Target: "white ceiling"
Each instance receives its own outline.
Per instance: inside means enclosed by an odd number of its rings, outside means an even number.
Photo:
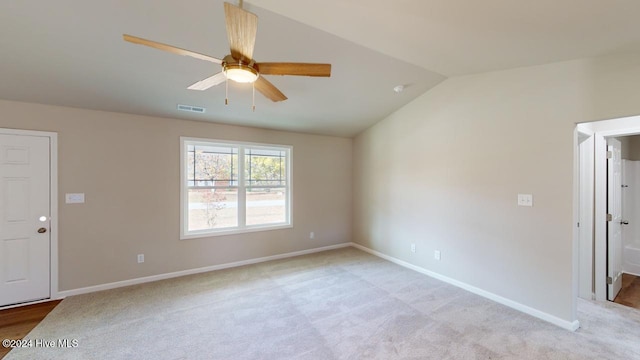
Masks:
[[[229,54],[221,0],[113,0],[107,1],[55,0],[0,1],[0,98],[14,100],[156,116],[209,121],[330,135],[353,136],[409,102],[449,76],[473,73],[640,50],[640,0],[536,0],[406,0],[384,1],[342,0],[254,0],[244,6],[259,16],[258,35],[254,55],[257,61],[329,62],[333,64],[332,78],[282,77],[267,77],[290,98],[286,102],[272,103],[256,93],[256,113],[251,113],[251,87],[229,83],[229,106],[224,105],[224,85],[202,92],[186,90],[187,86],[218,71],[220,66],[124,42],[121,34],[126,33],[219,57]],[[176,110],[177,103],[207,107],[205,115],[188,114]],[[406,91],[397,95],[391,89],[398,84],[406,85]]]
[[[541,64],[581,58],[602,56],[640,50],[640,1],[636,0],[392,0],[384,1],[344,0],[250,0],[254,4],[386,54],[393,56],[446,76],[453,76]]]

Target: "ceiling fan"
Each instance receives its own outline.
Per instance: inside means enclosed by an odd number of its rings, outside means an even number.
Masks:
[[[298,76],[331,77],[331,64],[279,62],[256,62],[253,56],[257,28],[258,16],[243,9],[243,1],[239,0],[239,7],[226,2],[224,3],[226,27],[231,53],[222,59],[161,43],[125,34],[123,36],[124,40],[132,43],[146,46],[180,55],[192,57],[221,65],[221,71],[205,79],[192,84],[188,89],[195,90],[205,90],[229,80],[241,83],[253,83],[254,89],[254,95],[256,89],[266,97],[275,102],[287,100],[287,97],[262,75],[291,75]],[[225,104],[229,103],[225,98]]]

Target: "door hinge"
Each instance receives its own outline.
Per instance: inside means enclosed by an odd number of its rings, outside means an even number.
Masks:
[[[578,227],[580,227],[580,223],[578,221],[577,226]]]
[[[613,152],[611,151],[607,151],[606,153],[606,157],[607,159],[611,159],[613,156]]]
[[[612,214],[607,214],[606,217],[606,221],[612,221],[613,219],[613,218]]]
[[[612,285],[613,283],[613,278],[611,277],[607,277],[607,283],[608,285]]]

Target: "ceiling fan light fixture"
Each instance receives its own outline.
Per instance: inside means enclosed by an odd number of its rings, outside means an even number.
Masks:
[[[225,76],[230,80],[240,83],[253,83],[258,79],[259,75],[257,71],[253,68],[249,66],[241,64],[225,64],[224,69]]]

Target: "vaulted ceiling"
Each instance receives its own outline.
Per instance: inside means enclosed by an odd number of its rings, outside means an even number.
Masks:
[[[219,0],[141,0],[97,1],[66,0],[50,1],[0,1],[0,98],[5,99],[165,117],[180,118],[340,136],[353,136],[383,118],[448,77],[581,58],[640,51],[640,2],[633,0],[549,0],[527,1],[497,0],[408,0],[386,1],[340,0],[255,0],[245,3],[245,8],[260,17],[254,57],[260,61],[328,62],[334,65],[331,78],[267,77],[290,99],[276,104],[256,94],[256,112],[251,111],[252,90],[250,85],[229,84],[229,105],[224,104],[225,84],[203,92],[187,90],[187,86],[219,71],[219,65],[127,43],[122,40],[123,32],[222,58],[229,52],[225,30],[223,2]],[[177,103],[207,108],[205,115],[177,111]],[[405,92],[395,94],[393,87],[404,84]]]

